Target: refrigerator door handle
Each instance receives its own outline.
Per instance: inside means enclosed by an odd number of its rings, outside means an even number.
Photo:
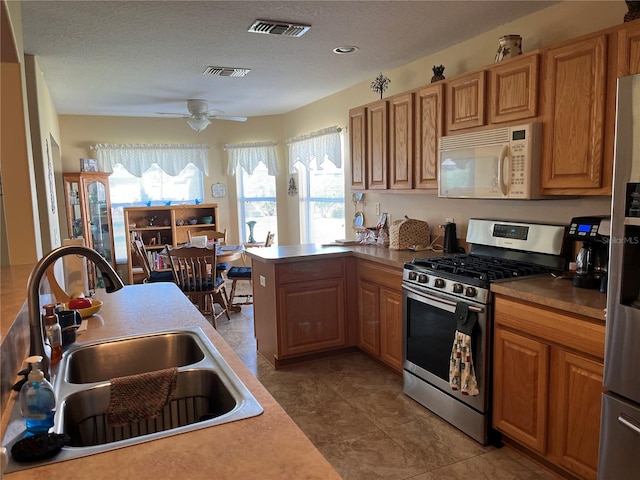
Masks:
[[[635,433],[640,435],[640,426],[636,425],[636,423],[631,419],[622,413],[618,418],[618,422],[631,430]]]

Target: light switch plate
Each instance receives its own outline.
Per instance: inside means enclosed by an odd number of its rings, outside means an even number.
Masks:
[[[266,287],[266,278],[264,276],[260,275],[259,278],[259,282],[262,287]]]

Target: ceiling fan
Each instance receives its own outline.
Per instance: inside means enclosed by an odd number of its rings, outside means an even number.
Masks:
[[[210,109],[209,110],[208,101],[203,99],[189,99],[187,102],[187,108],[190,114],[181,116],[186,119],[189,126],[198,133],[202,131],[211,123],[210,120],[215,119],[237,121],[243,122],[247,120],[247,117],[237,116],[230,116],[220,115],[215,112],[222,113],[220,110]],[[167,115],[175,115],[177,114],[159,112],[160,114]]]

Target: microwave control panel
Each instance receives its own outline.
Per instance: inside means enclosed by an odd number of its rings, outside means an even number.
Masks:
[[[529,167],[527,159],[530,158],[529,152],[530,148],[530,141],[529,136],[533,133],[527,128],[519,127],[515,127],[511,130],[510,149],[510,178],[509,198],[526,198],[528,194],[527,190],[529,186],[527,180],[529,176]]]

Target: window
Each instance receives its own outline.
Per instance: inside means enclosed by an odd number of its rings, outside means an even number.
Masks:
[[[270,176],[266,165],[261,162],[254,169],[251,175],[243,168],[238,169],[237,180],[240,234],[241,242],[245,243],[249,241],[250,232],[247,222],[254,221],[253,238],[256,242],[263,242],[266,238],[268,232],[277,233],[276,181],[274,176]]]
[[[195,203],[196,199],[202,200],[204,196],[203,177],[202,171],[190,163],[176,176],[167,175],[157,164],[152,165],[149,169],[142,173],[142,177],[137,177],[131,174],[120,164],[114,165],[112,174],[109,178],[109,184],[112,207],[112,216],[116,261],[122,262],[127,260],[127,233],[124,223],[124,207],[145,206],[149,204],[156,205],[162,205],[170,201],[176,203]]]
[[[344,181],[342,155],[342,142],[341,127],[330,127],[322,130],[290,139],[286,142],[289,148],[289,171],[299,171],[301,243],[328,243],[345,237],[345,218]]]
[[[301,243],[329,243],[345,237],[345,210],[343,169],[337,167],[331,162],[324,162],[320,170],[313,161],[308,169],[302,168],[299,175],[301,238]]]

